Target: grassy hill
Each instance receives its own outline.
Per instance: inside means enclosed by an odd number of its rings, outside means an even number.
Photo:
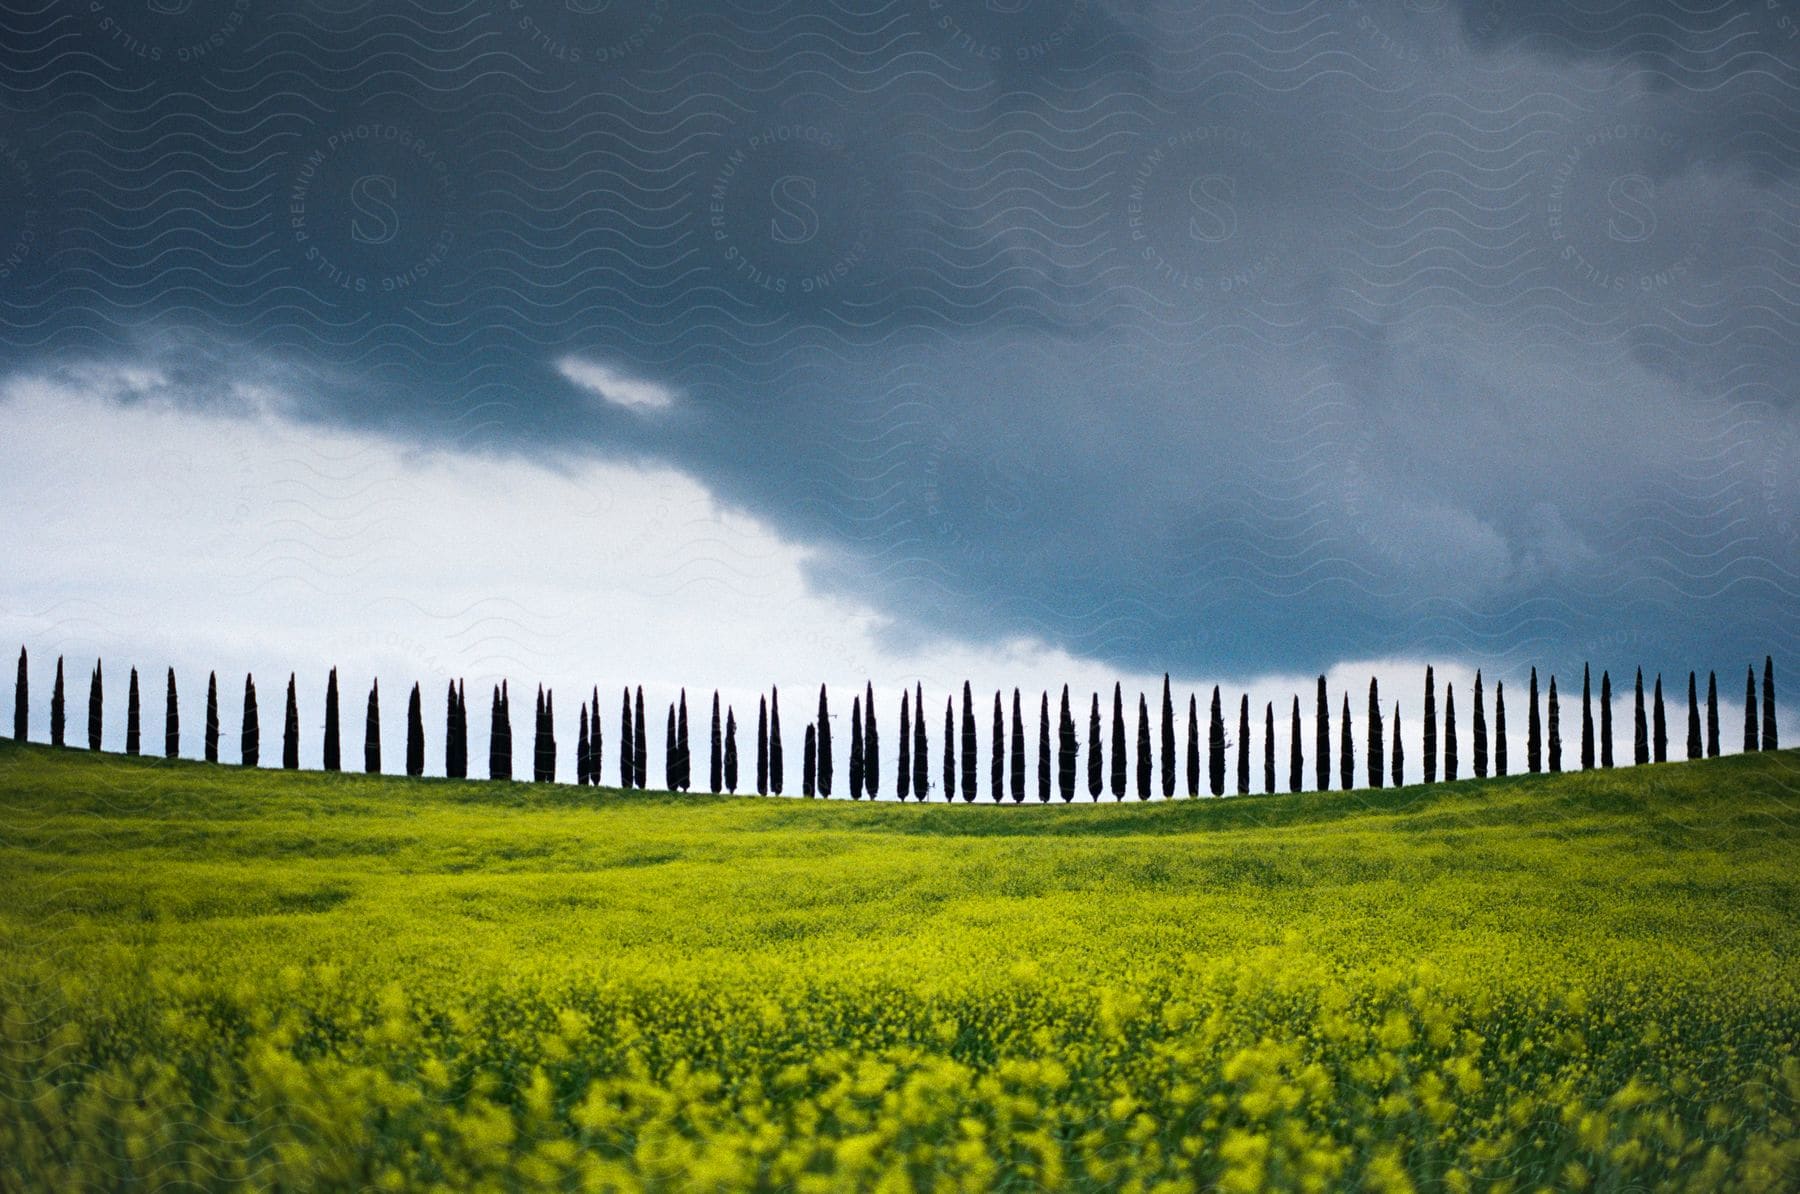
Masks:
[[[1800,1173],[1800,757],[1794,751],[1629,769],[1348,793],[1075,806],[928,806],[623,793],[602,789],[259,771],[0,744],[0,949],[0,1187],[520,1188],[948,1188],[1795,1189]]]

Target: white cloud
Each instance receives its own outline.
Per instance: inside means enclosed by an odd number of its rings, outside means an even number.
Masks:
[[[627,375],[612,365],[575,355],[566,355],[557,361],[557,370],[563,377],[609,403],[632,410],[658,410],[670,408],[676,400],[675,392],[661,384]]]

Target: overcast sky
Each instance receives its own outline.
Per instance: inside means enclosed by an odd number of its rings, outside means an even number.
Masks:
[[[395,757],[405,688],[467,677],[482,750],[487,686],[555,684],[565,744],[582,691],[598,684],[610,727],[621,685],[643,683],[652,704],[717,688],[753,723],[756,691],[782,685],[791,758],[820,681],[842,695],[873,679],[891,718],[901,685],[923,684],[937,739],[949,690],[1092,690],[1224,687],[1285,708],[1321,672],[1361,719],[1371,672],[1415,727],[1426,660],[1464,687],[1476,668],[1519,688],[1532,663],[1578,692],[1580,668],[1660,671],[1684,701],[1687,670],[1718,670],[1734,746],[1746,663],[1795,659],[1799,573],[1800,9],[1758,0],[1693,6],[1504,0],[1222,4],[945,0],[769,5],[573,0],[477,0],[446,10],[225,0],[56,0],[0,16],[0,502],[0,633],[75,670],[177,667],[186,692],[217,667],[232,710],[251,667],[271,721],[287,670],[299,670],[310,726],[332,662],[354,692],[381,676]]]

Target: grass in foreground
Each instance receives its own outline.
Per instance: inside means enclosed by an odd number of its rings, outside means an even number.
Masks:
[[[14,1189],[217,1187],[318,1188],[1442,1189],[1793,1189],[1800,1185],[1800,757],[1793,752],[1623,770],[1371,792],[1094,807],[878,806],[272,772],[113,757],[0,744],[0,1187]]]

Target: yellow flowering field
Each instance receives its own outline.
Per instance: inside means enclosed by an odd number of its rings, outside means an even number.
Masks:
[[[1785,752],[1619,770],[1354,793],[1075,806],[899,806],[261,771],[0,744],[0,1189],[842,1190],[1796,1190],[1800,1182],[1800,754]]]

